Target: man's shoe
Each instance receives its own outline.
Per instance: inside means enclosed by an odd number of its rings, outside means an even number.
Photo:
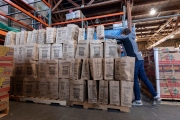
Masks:
[[[136,100],[131,104],[134,106],[142,106],[143,104],[141,100]]]

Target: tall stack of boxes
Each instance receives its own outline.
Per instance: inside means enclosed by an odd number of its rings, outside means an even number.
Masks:
[[[159,47],[158,50],[159,73],[160,89],[160,95],[161,99],[179,99],[180,97],[180,73],[180,53],[177,52],[174,47]],[[148,77],[152,83],[155,89],[156,89],[156,82],[155,69],[155,65],[154,60],[155,62],[154,53],[153,55],[154,51],[152,50],[150,50],[148,54],[149,55],[145,57],[145,69]],[[141,87],[146,90],[147,90],[147,88],[143,82],[141,85]],[[150,95],[150,92],[149,93]]]
[[[11,83],[10,79],[13,74],[13,57],[14,49],[9,47],[1,46],[0,47],[0,112],[6,109],[8,109],[9,105],[9,99],[10,85],[10,81]]]
[[[14,45],[15,51],[15,58],[14,56],[15,64],[13,82],[13,95],[20,96],[35,97],[47,99],[52,99],[70,101],[83,102],[88,99],[88,103],[97,103],[131,107],[132,99],[134,73],[134,69],[135,58],[127,57],[119,58],[117,51],[117,44],[116,40],[94,40],[94,28],[87,28],[87,40],[84,39],[85,33],[85,29],[80,28],[76,25],[70,23],[67,27],[57,28],[58,29],[49,27],[44,30],[22,31],[23,35],[27,37],[22,40],[21,32],[19,37],[16,36],[16,43],[20,43]],[[95,29],[97,33],[103,35],[104,33],[104,26],[99,26]]]

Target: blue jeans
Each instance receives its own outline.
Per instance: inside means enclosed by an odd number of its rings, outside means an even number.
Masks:
[[[145,84],[149,90],[152,96],[154,97],[158,94],[155,92],[155,90],[152,84],[147,77],[144,69],[144,60],[136,60],[135,63],[134,79],[134,88],[135,100],[141,100],[140,93],[140,88],[138,80],[138,75],[140,78]]]

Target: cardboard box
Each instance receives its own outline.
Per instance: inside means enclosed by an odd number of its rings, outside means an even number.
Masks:
[[[59,79],[59,99],[62,100],[68,101],[70,98],[70,80],[68,79]]]
[[[27,38],[28,32],[26,31],[21,31],[20,36],[20,45],[25,45],[27,42]]]
[[[8,94],[9,94],[10,88],[10,77],[0,77],[0,96],[2,96]]]
[[[158,53],[159,62],[164,61],[180,61],[180,53],[160,53],[159,55]]]
[[[56,79],[53,78],[45,80],[47,81],[47,89],[46,87],[47,93],[47,98],[56,99],[58,99],[59,94],[58,93],[58,78]]]
[[[35,79],[35,97],[40,97],[40,80],[39,79]]]
[[[56,40],[56,44],[59,44],[65,42],[67,37],[67,27],[60,27],[62,28],[57,28]],[[66,38],[63,38],[64,37]]]
[[[46,78],[40,78],[39,81],[40,81],[39,86],[40,92],[39,97],[44,98],[48,97],[47,96],[47,83]]]
[[[47,60],[46,63],[46,78],[58,78],[58,60]]]
[[[40,44],[38,45],[39,49],[39,60],[50,60],[51,54],[51,44]]]
[[[15,45],[15,43],[16,33],[11,31],[9,31],[6,35],[6,36],[5,40],[4,45]]]
[[[0,76],[3,77],[1,76],[8,77],[9,77],[13,75],[13,62],[9,61],[0,61]]]
[[[77,25],[73,24],[68,24],[67,27],[67,39],[70,40],[77,41],[78,40],[78,36],[79,28]]]
[[[38,73],[39,65],[39,61],[35,61],[35,67],[37,76],[38,78]]]
[[[35,97],[35,93],[36,81],[34,78],[23,78],[23,96],[31,97]]]
[[[14,49],[9,47],[1,46],[0,47],[0,61],[13,61],[14,57],[13,59],[14,53]]]
[[[104,36],[104,32],[105,30],[103,25],[99,25],[96,27],[97,37],[99,37],[100,35]]]
[[[75,13],[75,18],[82,18],[83,14],[82,14],[81,10],[77,10],[73,12]]]
[[[110,104],[113,105],[120,105],[120,85],[119,81],[109,81],[109,86],[110,100]]]
[[[63,54],[62,49],[62,44],[52,44],[51,56],[51,60],[58,59],[62,58],[62,52]]]
[[[14,68],[15,66],[14,71],[14,76],[19,77],[24,77],[25,75],[25,63],[23,62],[21,63],[15,63]]]
[[[15,45],[20,45],[20,32],[17,32],[16,34]]]
[[[70,83],[70,101],[84,102],[86,99],[86,93],[87,95],[86,90],[86,81],[82,80],[71,80]]]
[[[97,81],[89,80],[88,81],[88,103],[97,103]]]
[[[13,77],[14,84],[14,88],[13,95],[18,96],[23,96],[23,77]]]
[[[107,80],[113,80],[114,78],[114,58],[104,58],[103,61],[103,68],[104,72],[103,70],[104,75],[104,79]]]
[[[83,40],[84,42],[85,38],[85,28],[79,28],[78,40],[78,44],[80,40],[81,42]]]
[[[96,40],[97,41],[94,40],[92,41],[90,41],[90,58],[103,58],[103,45],[102,41]]]
[[[180,74],[176,75],[160,75],[159,77],[160,83],[174,84],[180,84]]]
[[[78,42],[80,43],[77,44],[76,56],[74,57],[79,58],[89,58],[89,42],[86,40],[82,40]]]
[[[121,75],[120,71],[121,59],[122,58],[116,58],[115,61],[115,80],[121,80],[120,77],[120,73]]]
[[[76,44],[76,42],[72,41],[66,41],[65,43],[64,41],[63,48],[63,59],[67,59],[74,58],[75,54]]]
[[[18,58],[18,45],[15,45],[11,47],[14,48],[14,54],[13,57],[14,55],[13,59],[14,57],[13,61],[16,62],[17,62]]]
[[[31,43],[32,35],[32,31],[26,31],[28,32],[27,35],[27,44],[30,44]]]
[[[87,40],[90,41],[94,40],[94,28],[92,28],[88,27],[87,30]]]
[[[46,61],[39,61],[38,74],[38,78],[46,78]]]
[[[176,51],[174,47],[173,46],[171,47],[158,47],[159,53],[165,53],[172,52]]]
[[[82,65],[82,60],[77,58],[73,58],[72,60],[71,58],[70,69],[70,79],[76,80],[80,79],[81,75]]]
[[[37,43],[38,39],[38,31],[40,30],[33,30],[32,32],[32,36],[31,43]]]
[[[25,77],[28,77],[37,78],[36,63],[35,65],[36,61],[28,60],[29,61],[25,61],[25,72],[24,70],[25,74]]]
[[[59,78],[70,78],[70,67],[71,63],[69,58],[68,60],[60,60],[58,61],[59,73]]]
[[[37,43],[40,44],[45,44],[46,36],[46,30],[42,29],[39,29],[38,39]]]
[[[38,44],[36,43],[32,43],[25,45],[25,60],[38,60]]]
[[[17,57],[16,61],[17,60],[16,62],[22,61],[23,63],[25,60],[25,52],[26,54],[25,49],[25,45],[18,45],[18,47],[17,54],[18,52]]]
[[[81,74],[81,79],[85,80],[89,80],[90,78],[90,72],[89,59],[87,58],[88,59],[83,59],[82,69]]]
[[[120,80],[134,81],[134,74],[135,62],[135,58],[133,57],[122,57],[121,60],[120,65],[121,63],[120,68]]]
[[[130,107],[132,106],[133,92],[133,90],[134,82],[127,81],[121,80],[121,106],[125,106]]]
[[[46,27],[46,41],[47,45],[49,43],[55,43],[56,35],[56,28]]]
[[[102,62],[102,58],[93,58],[91,59],[90,60],[90,67],[91,75],[94,81],[95,80],[102,80],[103,78],[103,73],[102,68],[103,70]]]
[[[3,96],[0,96],[0,111],[2,111],[8,108],[9,106],[9,94],[7,94]]]
[[[109,94],[108,87],[108,82],[109,81],[101,80],[99,82],[99,97],[98,102],[104,104],[108,104],[108,101],[109,97],[108,99]]]
[[[117,53],[117,41],[115,40],[105,40],[104,43],[104,57],[107,58],[112,57],[116,58],[118,56]]]

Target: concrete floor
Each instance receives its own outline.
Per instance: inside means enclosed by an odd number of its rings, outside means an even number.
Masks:
[[[3,118],[0,119],[3,120],[180,120],[180,106],[160,105],[156,106],[152,106],[146,101],[142,107],[132,107],[130,113],[113,112],[109,112],[98,110],[90,110],[78,108],[72,108],[57,106],[45,105],[41,104],[27,103],[17,102],[11,101],[10,104],[10,111],[9,115]]]

